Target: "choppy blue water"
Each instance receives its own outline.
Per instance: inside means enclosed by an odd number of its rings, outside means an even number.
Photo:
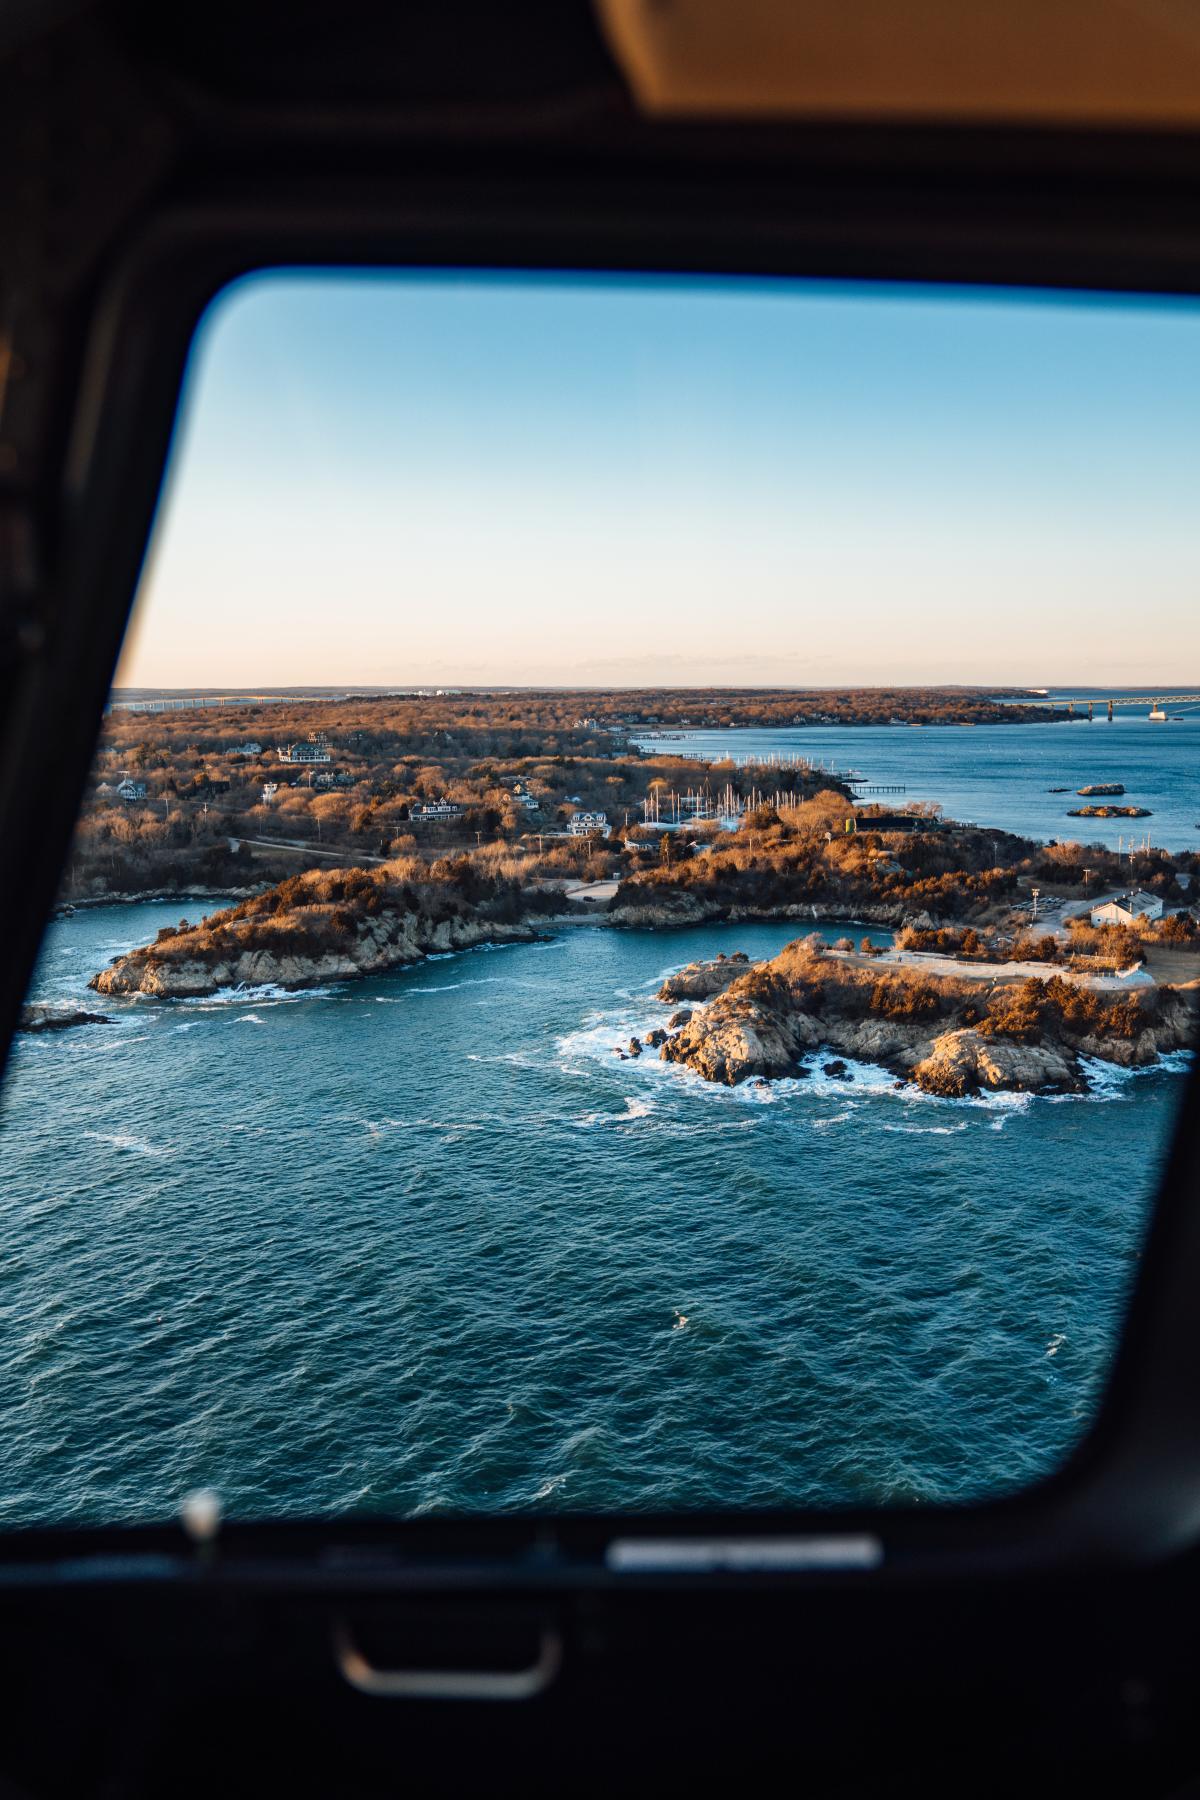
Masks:
[[[1053,1467],[1084,1430],[1109,1363],[1183,1075],[1102,1076],[1095,1099],[946,1102],[899,1092],[877,1070],[728,1092],[651,1058],[621,1063],[611,1050],[669,1013],[652,996],[665,970],[721,949],[771,954],[795,927],[751,924],[660,934],[570,927],[547,943],[452,957],[367,983],[298,996],[265,993],[194,1003],[106,1002],[117,1023],[21,1040],[6,1082],[0,1152],[0,1521],[139,1519],[166,1516],[191,1487],[217,1486],[234,1516],[626,1509],[961,1499],[1018,1487]],[[92,970],[178,916],[178,905],[88,911],[51,927],[35,989],[42,998],[82,1000]]]
[[[1152,845],[1173,851],[1200,851],[1200,705],[1167,705],[1167,723],[1150,723],[1150,698],[1137,707],[1118,707],[1111,725],[1098,697],[1093,723],[1086,722],[1087,691],[1053,696],[1058,704],[1072,696],[1083,708],[1078,722],[1057,721],[1043,725],[813,727],[690,732],[666,742],[641,741],[661,751],[704,758],[801,757],[865,775],[872,784],[904,786],[905,795],[863,796],[898,806],[914,800],[939,802],[948,817],[1014,831],[1039,839],[1103,844],[1113,850],[1148,836]],[[1128,792],[1116,803],[1147,807],[1152,816],[1142,819],[1071,819],[1067,809],[1089,803],[1076,796],[1077,787],[1121,781]]]

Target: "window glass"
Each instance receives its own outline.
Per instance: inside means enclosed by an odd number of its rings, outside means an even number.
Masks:
[[[211,1486],[235,1518],[963,1503],[1021,1488],[1062,1464],[1100,1403],[1187,1070],[1199,960],[1200,653],[1194,600],[1200,578],[1200,313],[1194,303],[770,281],[423,273],[376,275],[277,273],[236,285],[212,306],[194,344],[168,479],[122,664],[4,1093],[0,1203],[0,1523],[147,1521]]]

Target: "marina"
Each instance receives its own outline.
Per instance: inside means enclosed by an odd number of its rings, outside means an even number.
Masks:
[[[1168,733],[1149,721],[1150,697],[1117,708],[1111,728],[1098,719],[1092,727],[1060,721],[1017,725],[978,725],[967,731],[935,726],[920,731],[874,726],[695,731],[674,748],[676,755],[767,766],[772,755],[829,772],[852,769],[860,776],[850,785],[865,799],[867,787],[902,787],[905,801],[940,806],[946,818],[1002,828],[1048,842],[1080,837],[1116,849],[1130,841],[1126,820],[1119,818],[1070,819],[1066,797],[1087,786],[1118,785],[1152,816],[1150,844],[1169,850],[1195,852],[1200,803],[1200,708],[1174,721]],[[1054,691],[1046,703],[1061,707],[1066,696]]]

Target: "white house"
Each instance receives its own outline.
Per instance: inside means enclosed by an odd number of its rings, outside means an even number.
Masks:
[[[598,834],[606,838],[610,836],[611,830],[605,812],[579,811],[572,815],[568,822],[568,831],[571,836],[580,837]]]
[[[115,791],[118,797],[128,803],[145,800],[147,791],[145,781],[136,781],[126,776],[116,787]]]
[[[302,765],[328,764],[331,760],[330,752],[324,744],[311,743],[295,743],[284,746],[277,746],[277,756],[282,763]]]
[[[262,802],[266,807],[271,805],[278,791],[278,783],[272,781],[268,781],[263,784],[262,791]]]
[[[234,747],[230,753],[232,756],[245,757],[256,756],[262,752],[262,744],[256,741],[251,740],[239,746]]]
[[[412,820],[419,822],[450,821],[463,817],[465,809],[461,804],[451,802],[445,799],[418,805],[412,808],[411,815]]]
[[[1143,890],[1133,890],[1093,908],[1090,915],[1092,926],[1099,926],[1115,924],[1133,925],[1142,920],[1150,921],[1161,918],[1164,911],[1162,899]]]

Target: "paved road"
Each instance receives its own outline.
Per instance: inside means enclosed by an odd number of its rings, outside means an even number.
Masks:
[[[1132,988],[1155,985],[1154,977],[1141,967],[1121,974],[1091,975],[1070,972],[1042,962],[967,962],[934,953],[894,950],[867,957],[860,952],[829,952],[854,966],[873,969],[890,966],[921,970],[932,974],[988,983],[1020,981],[1030,977],[1046,980],[1055,975],[1080,986],[1101,990],[1128,991]]]

